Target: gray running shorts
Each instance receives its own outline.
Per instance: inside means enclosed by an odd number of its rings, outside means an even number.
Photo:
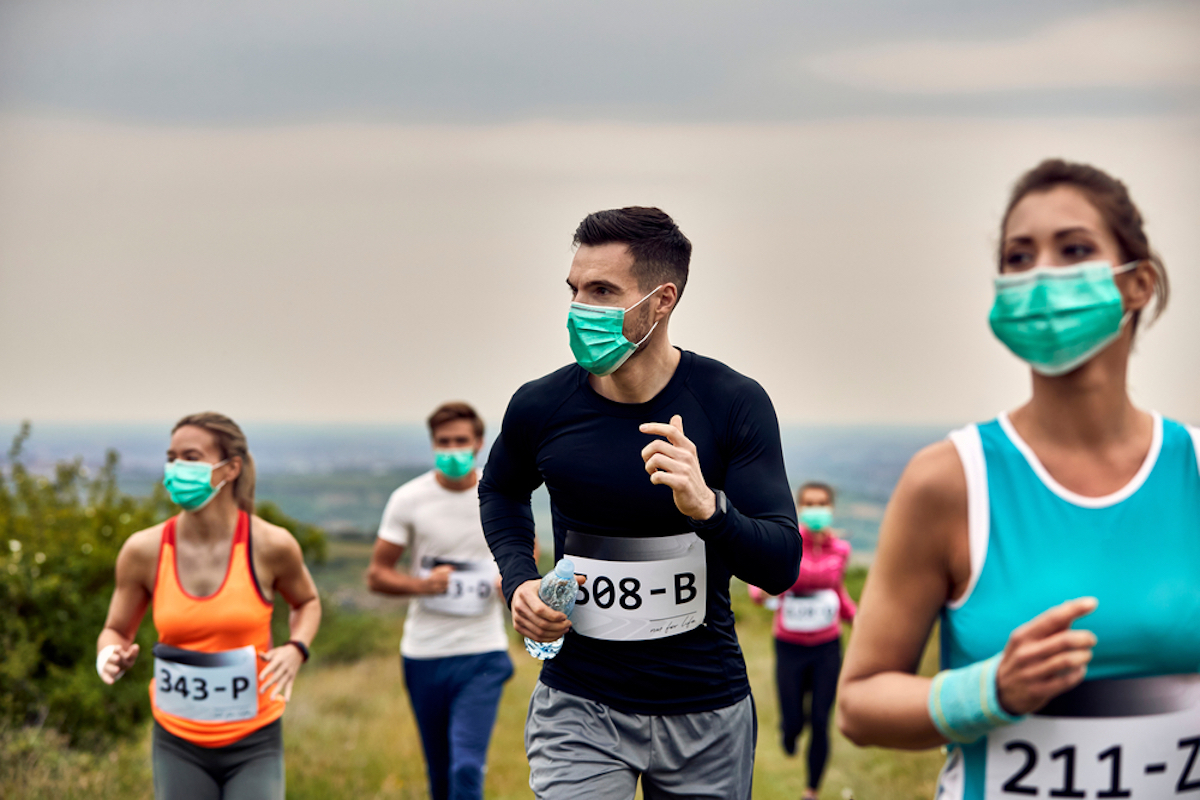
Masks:
[[[548,687],[539,681],[532,694],[525,732],[525,744],[531,770],[530,786],[538,800],[633,800],[639,775],[645,800],[664,798],[715,798],[721,800],[750,800],[757,725],[752,696],[721,709],[687,714],[655,716],[623,713],[597,702]]]

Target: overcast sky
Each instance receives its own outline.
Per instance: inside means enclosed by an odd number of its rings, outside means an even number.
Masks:
[[[675,343],[724,360],[765,384],[785,422],[948,422],[989,417],[1028,394],[1028,374],[991,336],[986,324],[999,216],[1016,176],[1047,155],[1091,161],[1127,181],[1172,276],[1174,308],[1143,337],[1132,373],[1136,401],[1200,422],[1200,230],[1200,9],[1194,4],[1039,2],[576,3],[572,2],[312,3],[6,2],[0,18],[0,419],[168,420],[205,407],[253,420],[388,421],[420,419],[443,398],[468,398],[496,421],[515,387],[570,360],[564,324],[571,232],[590,210],[655,203],[671,213],[695,244],[692,280],[671,328]]]
[[[231,124],[327,121],[492,122],[530,119],[727,122],[821,119],[832,115],[965,113],[990,115],[1175,113],[1200,109],[1196,4],[1170,5],[1086,0],[993,0],[973,3],[960,0],[766,0],[762,2],[609,0],[452,0],[418,3],[389,0],[186,0],[166,4],[157,0],[6,0],[0,7],[0,109],[54,111],[151,122]]]

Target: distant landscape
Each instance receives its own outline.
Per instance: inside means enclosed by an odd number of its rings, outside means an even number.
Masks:
[[[259,470],[257,498],[276,502],[289,516],[320,526],[333,535],[373,535],[390,492],[431,466],[427,433],[421,425],[291,425],[259,423],[244,426]],[[905,464],[918,449],[945,436],[950,427],[784,427],[783,434],[786,467],[793,490],[807,479],[830,481],[839,491],[836,525],[845,531],[860,558],[873,552],[884,507]],[[123,490],[142,496],[160,479],[170,422],[129,424],[40,423],[34,420],[33,434],[25,449],[30,468],[49,472],[58,459],[81,457],[90,468],[100,465],[107,449],[116,449],[121,457],[120,479]],[[533,503],[540,538],[550,541],[550,504],[544,490],[536,492]],[[0,433],[7,442],[17,430],[18,422],[0,423]]]

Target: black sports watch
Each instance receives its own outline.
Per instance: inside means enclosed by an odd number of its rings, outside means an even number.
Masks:
[[[301,642],[293,639],[294,640],[288,640],[285,644],[294,646],[301,654],[304,662],[308,662],[310,655],[309,648]]]
[[[696,527],[705,528],[711,528],[722,522],[727,512],[728,504],[726,495],[721,489],[713,489],[715,497],[715,510],[712,516],[705,520],[699,520],[694,518],[690,518]]]

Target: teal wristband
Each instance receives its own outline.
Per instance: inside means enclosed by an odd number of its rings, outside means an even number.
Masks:
[[[950,741],[969,744],[997,727],[1020,721],[1022,717],[1010,715],[1000,706],[996,684],[996,676],[1002,653],[991,658],[961,668],[941,671],[934,677],[928,700],[929,714],[936,728]]]

